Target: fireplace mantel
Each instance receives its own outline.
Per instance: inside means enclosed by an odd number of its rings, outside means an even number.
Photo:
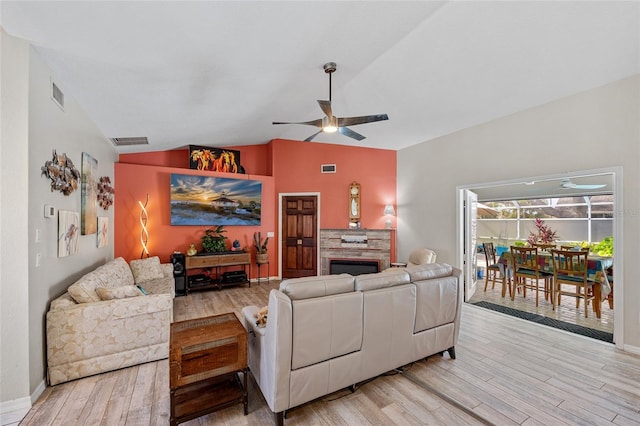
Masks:
[[[391,234],[392,230],[386,229],[320,229],[320,249],[321,275],[329,275],[329,264],[331,259],[377,260],[380,265],[380,271],[389,268],[391,260]]]

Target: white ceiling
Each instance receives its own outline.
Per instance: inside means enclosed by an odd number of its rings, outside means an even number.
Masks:
[[[388,113],[389,121],[354,126],[354,130],[367,136],[361,143],[341,135],[320,134],[316,141],[378,148],[399,149],[639,73],[640,69],[640,4],[636,2],[595,1],[551,2],[396,2],[273,2],[269,1],[129,2],[59,2],[1,1],[1,24],[9,34],[30,40],[54,73],[54,80],[68,96],[75,98],[107,137],[148,136],[150,146],[118,148],[119,152],[166,150],[193,144],[216,146],[259,144],[275,138],[303,139],[315,132],[314,127],[297,125],[273,126],[271,121],[305,121],[323,117],[315,100],[328,98],[328,79],[322,68],[324,62],[335,61],[339,69],[333,76],[333,111],[338,117]]]

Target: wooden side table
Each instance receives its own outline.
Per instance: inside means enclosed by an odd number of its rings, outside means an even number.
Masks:
[[[170,405],[171,413],[170,424],[175,425],[239,403],[243,403],[244,415],[248,415],[247,368],[247,333],[233,312],[209,317],[171,323],[170,333]],[[242,382],[238,375],[241,371],[243,378]]]

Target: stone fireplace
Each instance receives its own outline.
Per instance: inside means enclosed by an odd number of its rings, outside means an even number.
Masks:
[[[367,266],[371,268],[366,272],[373,272],[373,263],[378,265],[379,270],[384,270],[390,267],[391,257],[391,230],[385,229],[320,229],[320,258],[322,275],[327,275],[331,273],[331,261],[334,260],[334,265],[346,266],[349,260],[354,261],[355,270],[364,271]]]

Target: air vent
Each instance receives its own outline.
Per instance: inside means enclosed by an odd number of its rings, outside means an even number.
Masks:
[[[144,145],[148,145],[148,137],[123,137],[121,138],[109,138],[115,146],[123,146]]]
[[[322,165],[321,166],[321,173],[336,173],[336,164],[324,164]]]
[[[64,94],[56,84],[52,81],[51,80],[52,88],[51,97],[54,102],[64,111]]]

